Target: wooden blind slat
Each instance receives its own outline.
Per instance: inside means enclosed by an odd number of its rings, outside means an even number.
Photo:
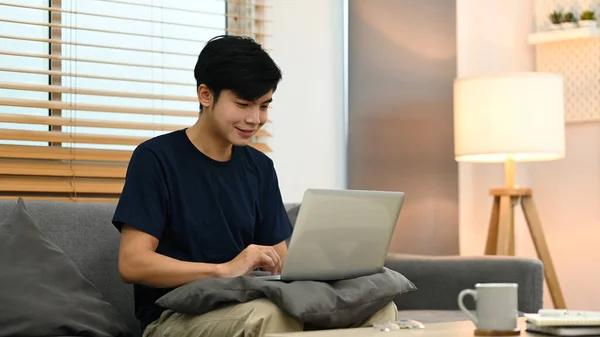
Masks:
[[[189,82],[165,81],[161,80],[145,79],[141,79],[126,77],[105,76],[89,74],[79,73],[65,72],[49,70],[36,69],[14,68],[0,67],[0,71],[11,72],[34,74],[55,76],[74,77],[95,79],[117,81],[144,83],[167,85],[192,86],[192,88],[196,84]]]
[[[74,118],[70,118],[55,116],[41,116],[31,115],[9,114],[4,114],[0,113],[0,122],[9,123],[31,124],[42,125],[65,126],[93,127],[100,128],[126,129],[137,130],[167,131],[174,131],[183,129],[189,127],[189,125],[166,124],[156,123],[128,122]],[[273,137],[267,130],[258,130],[255,137]]]
[[[52,146],[37,146],[15,145],[0,145],[0,157],[5,158],[30,159],[66,160],[86,161],[127,162],[131,159],[132,151],[124,150],[91,149],[81,148],[75,148]]]
[[[168,131],[173,131],[189,127],[189,125],[182,125],[153,123],[131,122],[124,121],[123,122],[97,119],[99,120],[90,119],[72,118],[73,119],[55,116],[40,116],[32,115],[10,114],[4,114],[0,113],[0,122],[43,125],[70,126],[122,129],[141,130]]]
[[[93,164],[77,163],[54,161],[28,160],[6,160],[0,160],[0,175],[27,176],[46,176],[69,177],[107,178],[125,178],[127,167],[127,163],[105,164]]]
[[[186,110],[164,109],[131,107],[119,106],[100,105],[71,102],[60,102],[41,100],[4,98],[0,98],[0,106],[28,107],[33,108],[56,109],[67,110],[106,112],[124,113],[135,114],[160,115],[168,116],[191,117],[198,117],[198,112]]]
[[[26,177],[0,176],[0,185],[2,191],[11,192],[28,192],[51,193],[86,193],[109,194],[121,194],[124,183],[124,179],[104,179],[82,178],[43,177]]]
[[[53,39],[36,38],[21,36],[10,35],[6,35],[0,34],[0,38],[18,40],[36,42],[40,42],[58,44],[91,47],[98,48],[119,50],[139,52],[165,54],[183,56],[196,57],[196,54],[187,53],[165,50],[152,49],[134,48],[103,44],[96,44]]]
[[[75,133],[70,133],[59,131],[42,131],[24,130],[0,129],[0,139],[3,140],[30,141],[45,142],[68,143],[102,144],[113,145],[138,145],[149,138],[149,137],[115,135],[102,135]]]
[[[166,100],[194,102],[198,102],[198,98],[191,96],[185,96],[165,95],[151,94],[123,91],[99,90],[65,86],[47,85],[39,85],[23,83],[5,82],[0,82],[0,88],[6,89],[43,92],[62,93],[87,95],[116,97],[133,98],[145,99]]]
[[[0,157],[5,158],[28,159],[48,159],[65,160],[88,161],[127,162],[131,159],[132,151],[126,150],[89,149],[83,148],[56,147],[38,146],[14,145],[0,145]],[[262,143],[252,143],[249,145],[256,149],[265,152],[272,152],[271,148],[266,144]]]
[[[119,199],[118,195],[111,198],[107,197],[95,197],[71,196],[73,197],[56,195],[50,196],[40,195],[38,194],[28,195],[28,193],[20,193],[13,196],[4,195],[0,195],[0,200],[18,200],[18,198],[22,198],[26,201],[51,201],[74,202],[80,202],[103,203],[116,203]]]
[[[13,56],[23,57],[38,58],[54,60],[80,62],[93,63],[113,65],[133,67],[138,67],[156,69],[176,70],[189,72],[191,70],[188,68],[177,67],[169,66],[165,66],[141,63],[121,62],[116,62],[97,59],[93,59],[73,57],[66,57],[50,54],[27,53],[23,52],[14,52],[6,50],[0,50],[0,54],[4,55]]]

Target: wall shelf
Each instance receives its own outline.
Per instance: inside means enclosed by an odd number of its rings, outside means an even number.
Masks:
[[[555,42],[572,40],[590,38],[600,38],[600,27],[578,27],[576,28],[570,28],[553,30],[534,33],[529,35],[528,40],[530,44],[537,44]]]
[[[564,13],[572,11],[578,15],[584,10],[590,9],[595,11],[597,17],[600,16],[600,0],[534,0],[534,29],[535,33],[528,35],[528,42],[535,48],[535,71],[559,74],[563,76],[564,82],[564,93],[565,123],[600,122],[600,29],[598,25],[580,26],[573,28],[551,29],[549,14],[558,9]]]

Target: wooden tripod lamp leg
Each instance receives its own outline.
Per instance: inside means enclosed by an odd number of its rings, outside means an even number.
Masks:
[[[494,196],[492,209],[489,227],[488,231],[488,235],[485,250],[485,255],[497,255],[498,230],[500,202],[500,197]]]
[[[494,197],[485,251],[486,255],[515,255],[514,224],[514,207],[520,198],[523,211],[538,257],[543,263],[546,282],[555,308],[560,309],[567,309],[557,276],[544,235],[541,222],[532,198],[532,190],[528,188],[519,188],[514,185],[514,160],[508,159],[505,163],[505,188],[492,188],[489,193]]]
[[[498,225],[497,255],[514,255],[514,210],[511,196],[504,195],[500,197],[500,211]]]
[[[490,190],[490,194],[494,196],[489,229],[485,251],[485,255],[507,255],[511,256],[515,254],[514,225],[514,206],[520,197],[524,215],[538,256],[544,265],[544,272],[549,291],[555,308],[560,309],[566,309],[566,305],[562,293],[557,276],[544,235],[541,222],[532,198],[532,191],[528,188],[495,188]]]
[[[490,192],[494,197],[487,240],[485,250],[485,255],[515,255],[514,225],[514,210],[515,198],[509,194],[505,194],[503,189],[492,189]]]
[[[536,208],[531,195],[522,197],[522,207],[532,238],[532,240],[536,249],[538,256],[543,263],[545,276],[550,294],[555,308],[560,309],[566,309],[566,305],[562,293],[556,272],[553,265],[551,257],[544,235],[541,222]]]

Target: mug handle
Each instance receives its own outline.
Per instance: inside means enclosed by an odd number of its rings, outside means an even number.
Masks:
[[[477,300],[477,293],[475,290],[471,289],[464,289],[459,293],[458,300],[458,304],[459,308],[470,318],[468,319],[472,320],[477,326],[478,322],[478,318],[469,310],[465,307],[463,301],[465,296],[469,295],[472,296],[475,301]]]

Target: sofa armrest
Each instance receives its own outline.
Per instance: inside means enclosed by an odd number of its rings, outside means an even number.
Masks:
[[[528,313],[537,311],[542,308],[543,296],[543,265],[539,259],[502,256],[429,256],[398,254],[389,254],[385,266],[402,274],[414,283],[418,289],[417,291],[399,296],[395,301],[399,310],[458,310],[457,297],[461,290],[474,287],[476,283],[518,283],[518,293],[519,311]],[[474,302],[468,295],[465,300],[466,307],[474,310]]]

